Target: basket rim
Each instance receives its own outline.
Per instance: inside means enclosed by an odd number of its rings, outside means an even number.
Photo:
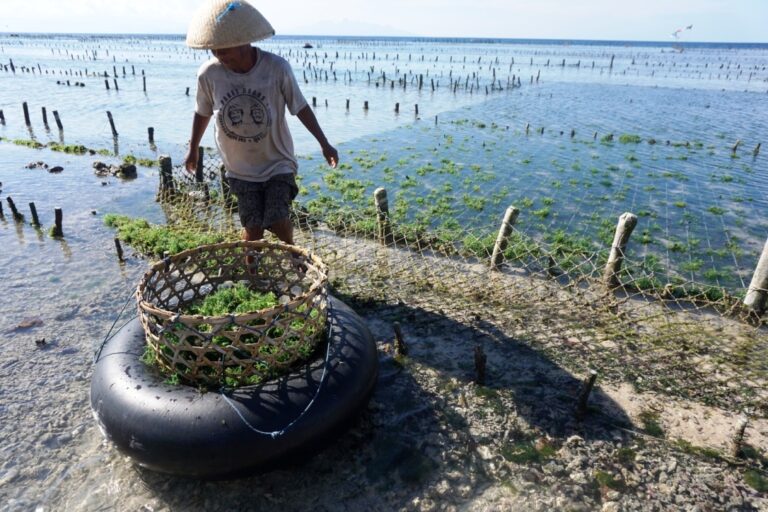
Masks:
[[[273,242],[262,239],[253,241],[247,241],[223,242],[198,246],[169,256],[153,264],[150,268],[142,277],[135,292],[139,309],[143,312],[167,319],[174,318],[178,321],[187,321],[194,324],[211,323],[211,324],[228,323],[233,319],[241,319],[248,320],[264,316],[268,313],[277,315],[282,311],[286,311],[298,303],[305,301],[308,296],[320,294],[327,285],[327,266],[315,255],[306,249],[295,245],[286,244],[282,242]],[[233,247],[254,248],[268,248],[279,249],[306,257],[320,274],[321,279],[312,283],[304,293],[286,303],[259,310],[243,313],[232,313],[225,315],[208,316],[202,315],[187,315],[161,308],[143,298],[142,289],[145,288],[150,277],[164,268],[167,261],[176,261],[212,248],[235,248]]]

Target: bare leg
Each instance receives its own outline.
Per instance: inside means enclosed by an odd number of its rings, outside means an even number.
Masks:
[[[264,228],[259,226],[255,226],[250,228],[243,228],[242,235],[243,240],[248,241],[258,240],[263,238],[264,234]]]
[[[272,224],[269,229],[282,241],[287,244],[293,245],[293,226],[290,218],[286,218]]]

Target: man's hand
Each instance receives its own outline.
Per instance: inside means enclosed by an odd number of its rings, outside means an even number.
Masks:
[[[327,145],[322,148],[323,155],[327,162],[330,167],[335,168],[337,166],[339,159],[337,150],[331,145]]]
[[[185,157],[184,166],[187,172],[194,174],[196,172],[198,159],[198,153],[199,151],[197,147],[191,147]]]

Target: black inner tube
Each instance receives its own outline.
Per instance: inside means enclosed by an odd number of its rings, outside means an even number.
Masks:
[[[248,386],[224,392],[202,392],[191,386],[165,384],[165,376],[140,360],[145,348],[144,332],[138,319],[129,322],[106,344],[96,365],[91,387],[91,405],[104,434],[122,451],[141,465],[159,472],[203,478],[223,478],[242,475],[272,467],[317,451],[349,424],[371,395],[378,375],[378,361],[375,343],[368,328],[359,316],[341,301],[329,296],[328,341],[322,343],[317,358],[285,376],[257,386]]]

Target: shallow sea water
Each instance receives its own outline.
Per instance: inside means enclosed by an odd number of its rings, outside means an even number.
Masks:
[[[703,264],[685,277],[704,281],[707,268],[724,271],[706,282],[740,288],[749,276],[768,233],[768,147],[753,158],[753,147],[768,140],[768,47],[741,48],[643,46],[392,40],[318,40],[313,50],[301,50],[304,40],[287,38],[266,42],[263,47],[289,57],[307,99],[317,98],[316,116],[350,168],[343,173],[365,182],[365,203],[376,186],[386,185],[392,198],[412,204],[416,216],[420,198],[434,191],[453,196],[451,212],[469,228],[493,231],[507,205],[527,201],[518,226],[533,237],[560,228],[600,243],[596,234],[603,219],[613,219],[626,210],[641,214],[638,236],[646,228],[656,243],[632,245],[637,257],[658,253],[667,268],[676,268],[711,247]],[[118,162],[128,153],[147,158],[169,153],[177,163],[183,156],[194,104],[194,75],[203,55],[186,50],[179,38],[0,37],[0,107],[7,121],[0,128],[0,138],[63,142],[112,151],[113,156],[74,156],[0,142],[0,196],[6,217],[0,221],[0,273],[2,280],[0,327],[0,412],[4,418],[0,446],[0,500],[11,510],[57,505],[88,510],[111,506],[142,484],[124,459],[105,449],[90,416],[86,395],[92,355],[125,304],[132,315],[131,294],[149,262],[129,255],[125,264],[117,262],[112,230],[103,225],[103,214],[113,212],[165,221],[154,196],[158,178],[155,170],[140,167],[137,180],[95,177],[91,164],[96,160]],[[327,192],[317,144],[296,122],[291,122],[308,199]],[[55,206],[64,209],[64,240],[49,238]],[[600,143],[607,133],[640,135],[641,144]],[[428,164],[438,167],[453,161],[458,174],[416,172]],[[65,168],[60,175],[24,166],[38,160]],[[27,219],[14,223],[7,202],[10,195]],[[43,228],[31,227],[28,202],[35,202]],[[116,145],[107,123],[106,110],[112,111],[120,134]],[[21,102],[27,100],[32,118],[31,130],[24,125]],[[80,76],[86,70],[109,74],[110,91],[105,90],[103,76]],[[65,129],[60,135],[53,122],[52,110],[59,110]],[[145,142],[148,125],[156,128],[156,148]],[[50,131],[41,124],[40,108],[48,107]],[[468,207],[466,198],[485,198],[482,209]],[[29,318],[42,324],[29,330],[15,328]],[[511,73],[521,78],[521,88],[507,88]],[[419,180],[418,186],[402,187],[407,175]],[[461,79],[457,92],[448,90],[449,79]],[[730,150],[738,139],[742,142],[735,159]],[[669,251],[674,241],[684,245],[685,251]],[[141,70],[147,77],[147,94],[142,91]],[[55,83],[82,81],[86,88]],[[37,348],[35,341],[46,338],[46,349]],[[418,75],[424,75],[424,89],[418,91]],[[41,64],[34,74],[21,69]],[[533,215],[548,205],[549,215]],[[121,89],[114,91],[114,70]],[[12,58],[17,73],[6,68]],[[407,77],[405,90],[396,80]],[[430,80],[440,83],[433,93]]]

